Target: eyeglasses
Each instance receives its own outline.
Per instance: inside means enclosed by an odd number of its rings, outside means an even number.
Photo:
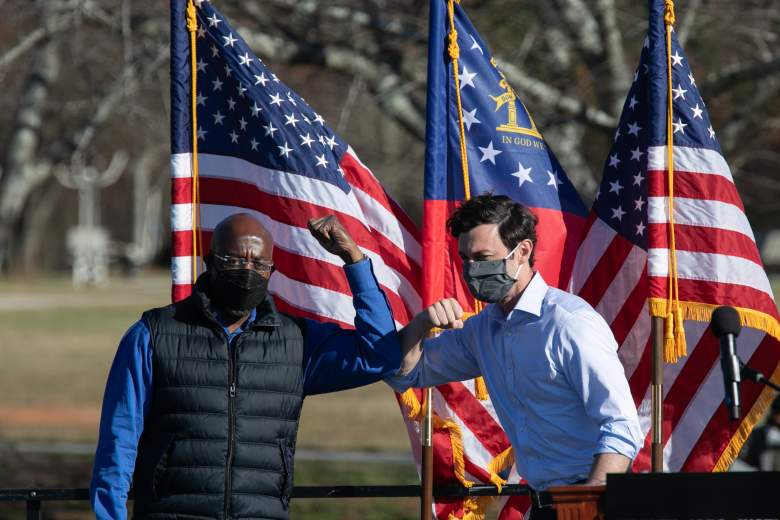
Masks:
[[[259,272],[260,274],[269,275],[274,271],[274,264],[258,259],[249,259],[232,256],[223,256],[212,253],[212,257],[218,262],[220,267],[224,269],[241,269],[245,264],[250,264],[254,270]]]

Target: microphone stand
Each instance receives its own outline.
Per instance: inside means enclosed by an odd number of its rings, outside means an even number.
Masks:
[[[739,360],[741,378],[744,380],[750,380],[762,384],[780,392],[780,385],[775,384],[760,372],[754,368],[750,367],[741,360]]]

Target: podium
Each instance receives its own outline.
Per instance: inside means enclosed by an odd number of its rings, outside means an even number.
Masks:
[[[727,472],[729,473],[609,474],[607,480],[607,490],[604,496],[604,512],[607,520],[683,520],[706,519],[732,520],[745,519],[780,520],[780,472]]]
[[[552,487],[547,490],[549,501],[555,511],[558,520],[604,520],[603,503],[607,486],[588,486],[576,485],[574,486],[562,486]]]
[[[558,520],[740,520],[748,519],[780,520],[780,472],[733,472],[729,473],[674,473],[608,474],[606,486],[564,486],[554,487],[541,494],[543,503],[551,505]]]

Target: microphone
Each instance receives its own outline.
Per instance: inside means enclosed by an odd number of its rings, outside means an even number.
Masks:
[[[739,385],[741,378],[740,361],[736,353],[736,347],[735,338],[739,335],[741,328],[738,312],[732,307],[722,306],[715,309],[712,315],[710,326],[713,333],[720,340],[721,362],[725,391],[725,401],[729,414],[730,420],[734,421],[740,419],[740,402]]]

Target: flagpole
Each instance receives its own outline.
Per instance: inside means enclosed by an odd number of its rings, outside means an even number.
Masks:
[[[653,472],[663,473],[663,439],[662,435],[663,415],[663,373],[664,361],[663,357],[664,347],[664,318],[655,316],[652,319],[652,339],[653,346],[652,361],[651,426],[652,435],[651,450],[651,468]]]
[[[433,433],[432,422],[432,388],[425,388],[425,394],[424,403],[425,411],[421,433],[422,459],[421,478],[422,482],[421,493],[421,520],[432,520],[433,502],[433,454],[432,437]]]

